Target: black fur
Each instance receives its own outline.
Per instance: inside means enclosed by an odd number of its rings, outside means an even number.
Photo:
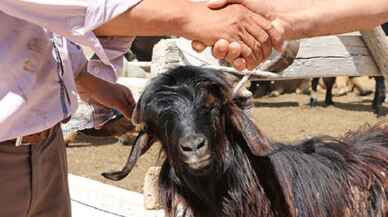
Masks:
[[[234,102],[231,98],[231,86],[224,80],[221,72],[192,67],[179,67],[155,78],[145,90],[136,108],[135,120],[145,125],[150,133],[160,140],[167,157],[162,167],[160,178],[161,197],[167,216],[177,216],[180,209],[184,216],[207,217],[336,217],[387,217],[388,165],[388,127],[382,124],[350,132],[341,138],[319,137],[293,144],[272,143],[264,136]],[[204,134],[208,139],[211,151],[211,162],[209,166],[200,171],[193,171],[182,162],[178,146],[178,140],[187,133],[186,129]]]

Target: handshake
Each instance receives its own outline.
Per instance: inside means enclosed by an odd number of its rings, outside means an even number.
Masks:
[[[388,7],[387,0],[374,0],[373,5],[367,0],[228,0],[209,0],[205,3],[201,0],[142,0],[139,4],[130,10],[98,28],[94,32],[100,36],[141,36],[172,35],[185,37],[193,41],[192,45],[195,50],[201,51],[208,46],[212,47],[213,54],[216,58],[225,60],[233,65],[237,70],[253,69],[262,62],[270,55],[273,47],[280,51],[285,40],[298,39],[308,37],[337,34],[364,29],[370,29],[388,21]],[[192,1],[201,1],[201,3]]]
[[[271,11],[271,6],[267,4],[265,0],[210,0],[206,5],[212,10],[207,14],[201,14],[195,15],[196,22],[200,19],[204,20],[208,24],[195,27],[191,26],[187,28],[192,31],[186,37],[193,40],[192,45],[193,49],[199,52],[203,51],[208,46],[212,46],[212,54],[218,59],[223,59],[230,63],[238,70],[253,69],[271,55],[272,47],[281,52],[285,38],[285,31],[284,27],[285,23],[278,19],[268,12]]]

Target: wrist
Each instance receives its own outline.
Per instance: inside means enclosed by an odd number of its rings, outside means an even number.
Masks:
[[[322,11],[319,10],[319,7],[315,1],[316,0],[291,0],[287,1],[279,0],[263,0],[265,10],[259,11],[259,13],[263,14],[268,19],[275,23],[274,27],[279,31],[284,33],[286,40],[298,39],[298,38],[310,36],[312,32],[315,28],[314,23],[316,23],[316,19]],[[262,6],[260,4],[260,9]],[[251,0],[252,2],[255,0]]]
[[[184,37],[188,39],[195,40],[196,38],[196,31],[198,31],[198,29],[203,29],[203,26],[199,26],[199,24],[198,20],[202,19],[204,15],[203,10],[209,10],[205,4],[198,2],[192,2],[185,0],[188,4],[188,6],[183,8],[183,11],[181,11],[181,16],[177,19],[179,19],[178,24],[175,28],[176,33],[175,34],[176,36],[180,36]]]
[[[100,36],[152,36],[175,35],[181,35],[181,28],[186,25],[183,23],[188,21],[187,17],[190,12],[190,2],[186,0],[144,0],[122,14],[99,27],[94,32]]]
[[[275,16],[278,18],[274,19],[279,27],[284,33],[285,40],[291,40],[309,37],[316,35],[314,34],[320,31],[316,28],[319,28],[315,25],[315,21],[318,16],[312,12],[314,10],[302,10],[294,13],[289,13],[279,14]]]
[[[190,13],[190,2],[183,0],[160,0],[156,1],[152,0],[144,0],[135,8],[136,12],[135,16],[140,20],[144,22],[143,28],[146,35],[166,35],[181,36],[183,31],[182,30],[188,21],[188,17]],[[132,18],[135,14],[131,14]]]

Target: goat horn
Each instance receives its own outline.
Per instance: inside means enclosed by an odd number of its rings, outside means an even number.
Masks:
[[[266,71],[268,71],[276,73],[283,71],[285,69],[293,63],[296,57],[299,50],[300,45],[299,41],[289,41],[291,42],[287,42],[283,51],[283,52],[273,59],[265,62],[260,66],[260,71],[261,69],[263,74]],[[233,89],[232,96],[232,98],[235,98],[239,93],[243,86],[252,76],[252,74],[247,73],[237,84]]]
[[[134,144],[128,157],[127,161],[125,165],[121,171],[110,172],[102,173],[102,175],[106,178],[111,180],[118,181],[126,177],[131,171],[135,165],[139,157],[145,153],[151,146],[153,144],[153,140],[151,136],[147,133],[145,131],[141,131],[135,140]]]
[[[293,63],[298,53],[300,46],[300,42],[297,40],[293,41],[288,41],[285,45],[285,47],[283,51],[273,59],[265,62],[260,66],[260,69],[266,71],[277,73],[281,72]]]

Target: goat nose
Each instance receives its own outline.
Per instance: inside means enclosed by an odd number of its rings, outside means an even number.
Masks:
[[[196,134],[198,135],[193,135],[187,136],[182,139],[180,143],[180,147],[183,153],[184,153],[188,154],[192,152],[196,152],[199,153],[204,151],[207,150],[207,146],[208,146],[206,138],[204,136],[200,135]]]

